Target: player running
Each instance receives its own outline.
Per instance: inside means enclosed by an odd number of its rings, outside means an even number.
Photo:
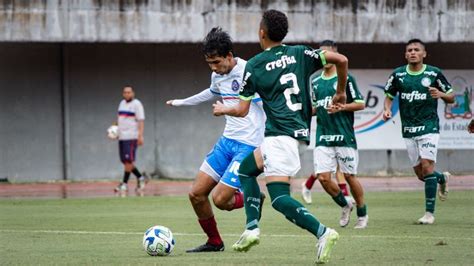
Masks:
[[[223,135],[215,145],[202,164],[189,194],[189,198],[203,230],[209,238],[206,243],[193,249],[187,250],[187,252],[201,252],[224,251],[224,244],[218,230],[210,202],[208,198],[213,189],[212,199],[217,208],[229,211],[243,207],[243,193],[239,190],[241,185],[238,176],[238,171],[241,161],[257,147],[261,144],[263,138],[265,119],[265,115],[262,108],[260,98],[256,97],[249,106],[249,115],[244,118],[239,118],[226,116],[226,123]],[[212,71],[210,87],[195,95],[185,99],[169,100],[167,104],[175,106],[195,105],[221,97],[225,106],[232,106],[239,103],[238,91],[243,77],[246,61],[238,57],[234,57],[233,46],[230,36],[220,28],[216,27],[209,32],[203,43],[203,51],[205,59]],[[258,197],[263,200],[263,194]]]
[[[435,166],[439,136],[439,120],[437,112],[438,99],[442,99],[447,103],[454,103],[451,86],[442,73],[440,69],[423,63],[426,53],[425,45],[420,39],[413,39],[408,41],[405,52],[405,58],[408,64],[395,69],[388,79],[385,89],[385,95],[383,119],[387,120],[392,118],[392,100],[398,94],[403,137],[407,147],[408,155],[418,179],[425,183],[425,215],[418,220],[418,224],[434,224],[434,215],[437,185],[441,184],[438,193],[440,200],[446,200],[448,193],[448,181],[450,176],[449,172],[440,173],[434,170]]]
[[[143,136],[145,115],[144,109],[142,104],[135,96],[134,89],[130,86],[124,86],[122,93],[123,99],[120,103],[118,109],[118,116],[117,121],[119,136],[119,151],[120,159],[124,166],[124,174],[122,182],[114,189],[114,191],[124,197],[128,190],[128,182],[132,172],[137,178],[137,183],[136,192],[140,195],[142,195],[145,187],[146,179],[134,164],[136,157],[136,153],[137,147],[144,144]]]
[[[263,15],[259,30],[259,39],[261,47],[264,51],[249,60],[246,66],[239,104],[231,107],[218,102],[214,106],[214,115],[228,115],[240,117],[245,117],[249,112],[251,102],[256,92],[261,96],[266,117],[265,137],[261,146],[242,161],[239,171],[239,176],[244,194],[244,202],[247,219],[246,224],[246,229],[239,239],[232,247],[237,251],[247,251],[253,246],[259,243],[260,239],[259,219],[261,205],[260,190],[256,178],[263,170],[266,180],[268,191],[272,201],[272,206],[290,221],[307,230],[318,238],[317,262],[322,263],[327,262],[331,251],[339,236],[335,230],[326,227],[322,224],[300,203],[290,196],[290,178],[300,170],[299,145],[309,142],[309,128],[311,120],[312,106],[308,81],[311,74],[328,62],[336,65],[338,74],[338,84],[336,94],[333,98],[333,103],[337,106],[345,103],[345,92],[348,62],[346,57],[340,54],[317,50],[304,46],[288,46],[281,43],[288,31],[288,20],[284,13],[274,10],[267,10]]]
[[[351,212],[353,208],[353,204],[350,200],[346,200],[342,191],[339,187],[331,178],[331,173],[335,173],[338,165],[350,187],[356,202],[358,220],[354,228],[359,229],[367,228],[368,219],[367,210],[364,200],[364,196],[363,189],[359,181],[355,176],[357,174],[358,160],[357,144],[353,127],[354,121],[354,112],[365,109],[365,103],[352,76],[348,75],[347,87],[346,89],[347,103],[339,106],[341,108],[334,108],[331,103],[337,84],[337,78],[336,67],[332,64],[326,64],[323,71],[320,76],[314,78],[311,83],[313,88],[313,102],[317,118],[316,139],[316,147],[314,150],[314,168],[317,178],[325,190],[342,209],[342,214],[339,223],[342,228],[349,224]],[[320,43],[320,49],[337,53],[337,47],[335,42],[330,40],[326,40]],[[303,188],[303,196],[305,196],[305,191]]]

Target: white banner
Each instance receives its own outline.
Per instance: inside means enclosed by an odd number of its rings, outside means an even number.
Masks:
[[[387,122],[382,121],[382,116],[384,96],[384,90],[385,83],[392,70],[388,69],[379,69],[375,70],[351,70],[350,72],[355,78],[359,88],[366,101],[366,108],[355,113],[355,122],[354,126],[358,144],[358,148],[362,150],[387,149],[406,149],[405,144],[401,136],[401,127],[400,116],[398,106],[398,98],[395,99],[393,109],[394,118]],[[440,120],[440,136],[439,149],[474,149],[474,135],[467,132],[467,126],[473,117],[473,113],[474,103],[473,99],[474,77],[474,70],[443,70],[444,74],[452,85],[456,96],[456,104],[447,105],[441,100],[439,100],[438,107],[438,113]],[[316,123],[312,123],[313,126],[312,147],[314,147],[314,128]]]

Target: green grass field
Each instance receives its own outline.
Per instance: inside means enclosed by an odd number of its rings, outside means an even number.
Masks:
[[[14,200],[0,199],[0,264],[34,265],[69,264],[104,264],[211,265],[247,264],[260,265],[279,265],[312,264],[314,260],[316,239],[286,220],[266,202],[261,225],[261,244],[247,253],[238,253],[231,250],[231,246],[243,230],[244,218],[243,209],[231,212],[216,211],[219,228],[227,247],[226,252],[206,254],[186,254],[185,249],[202,244],[205,240],[186,196],[176,197],[114,198],[100,199]],[[409,264],[413,265],[430,264],[444,265],[448,264],[465,265],[474,264],[474,210],[472,203],[474,199],[472,191],[454,191],[446,202],[437,201],[437,219],[434,225],[428,226],[415,225],[414,221],[422,215],[424,210],[423,192],[409,192],[367,193],[367,198],[370,220],[368,229],[360,231],[337,227],[340,210],[325,193],[313,194],[314,203],[308,207],[323,223],[338,230],[341,237],[333,252],[330,264],[336,265],[359,264]],[[149,227],[158,224],[168,226],[175,234],[176,244],[174,252],[168,257],[150,257],[141,248],[143,232]],[[353,212],[351,227],[356,217]]]

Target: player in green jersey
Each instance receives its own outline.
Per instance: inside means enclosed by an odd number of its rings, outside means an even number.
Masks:
[[[438,99],[442,99],[447,103],[454,103],[454,97],[451,86],[440,70],[436,67],[424,64],[423,61],[426,56],[425,44],[420,39],[412,39],[406,44],[405,57],[408,64],[395,69],[388,79],[385,89],[385,95],[383,119],[387,120],[392,118],[392,99],[398,95],[403,137],[407,147],[409,157],[418,178],[425,183],[425,215],[417,221],[421,224],[434,224],[434,214],[437,185],[438,182],[440,186],[438,194],[441,201],[447,199],[449,172],[442,173],[435,171],[435,166],[439,133],[439,120],[437,112]]]
[[[313,88],[313,102],[317,118],[316,141],[316,147],[314,150],[314,163],[316,178],[318,179],[325,190],[342,209],[342,214],[339,222],[341,227],[345,227],[349,224],[351,212],[353,208],[353,203],[345,198],[343,193],[338,184],[331,180],[331,173],[335,173],[338,165],[349,185],[356,202],[358,220],[354,228],[359,229],[366,228],[368,221],[367,208],[364,201],[364,196],[363,189],[359,181],[355,176],[357,174],[358,160],[357,144],[353,127],[354,121],[354,112],[365,109],[365,103],[354,79],[351,75],[348,75],[347,90],[346,88],[347,103],[339,108],[332,108],[331,103],[337,84],[337,78],[336,67],[331,64],[326,64],[321,75],[314,78],[311,83]],[[327,51],[337,52],[337,46],[334,41],[326,40],[320,43],[320,49]],[[309,188],[303,186],[303,198],[307,196],[311,197]]]
[[[227,107],[218,101],[214,106],[214,115],[246,116],[253,96],[256,92],[260,95],[267,118],[266,122],[265,137],[262,145],[242,161],[239,170],[239,176],[244,194],[245,209],[247,218],[246,229],[239,239],[233,246],[234,250],[241,251],[247,251],[254,245],[258,244],[260,240],[260,230],[258,226],[260,201],[260,191],[256,178],[264,170],[268,191],[274,208],[285,216],[290,221],[307,230],[319,239],[316,257],[316,262],[321,263],[327,262],[331,251],[339,236],[335,230],[326,227],[322,224],[300,203],[290,196],[290,177],[294,176],[300,169],[299,153],[298,149],[300,144],[306,144],[309,140],[309,131],[312,112],[312,104],[308,82],[310,75],[327,63],[335,64],[338,72],[338,84],[335,96],[332,101],[336,108],[345,103],[346,97],[345,90],[346,86],[348,61],[346,57],[340,54],[312,49],[306,46],[288,46],[281,43],[288,31],[288,21],[286,15],[279,11],[269,10],[264,13],[260,24],[259,35],[260,45],[264,51],[249,60],[247,64],[240,94],[241,99],[238,105]]]

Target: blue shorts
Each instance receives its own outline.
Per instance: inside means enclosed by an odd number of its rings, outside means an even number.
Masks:
[[[119,140],[119,149],[120,159],[122,163],[132,163],[135,161],[137,145],[137,140],[135,139],[133,140]]]
[[[207,156],[200,169],[202,171],[209,175],[217,182],[221,182],[228,186],[239,190],[241,186],[238,176],[238,171],[240,164],[245,157],[252,152],[253,152],[256,147],[239,142],[222,136],[211,151]]]

